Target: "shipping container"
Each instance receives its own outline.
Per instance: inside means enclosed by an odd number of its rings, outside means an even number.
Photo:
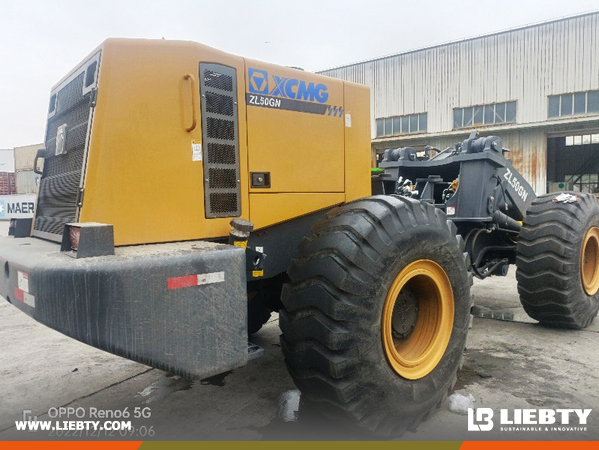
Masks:
[[[23,171],[28,171],[33,169],[34,162],[37,151],[44,148],[44,144],[36,144],[32,145],[14,148],[15,170],[16,172]]]
[[[11,195],[16,193],[16,189],[15,174],[10,172],[0,172],[0,195]]]
[[[16,172],[16,194],[33,194],[37,192],[37,188],[39,184],[40,175],[35,173],[33,170],[24,170]]]
[[[36,196],[32,194],[28,194],[26,195],[0,195],[0,221],[21,218],[34,218]]]

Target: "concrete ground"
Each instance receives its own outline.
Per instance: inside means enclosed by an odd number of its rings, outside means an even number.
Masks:
[[[0,440],[65,439],[85,439],[83,434],[16,431],[14,421],[22,418],[24,409],[41,420],[47,420],[50,408],[68,407],[134,411],[136,406],[152,416],[132,421],[137,430],[131,433],[114,432],[112,438],[143,440],[310,440],[322,439],[353,440],[371,439],[353,430],[342,429],[300,407],[295,421],[285,422],[281,417],[294,414],[285,408],[284,398],[298,400],[293,383],[286,370],[278,341],[279,331],[276,316],[252,339],[266,351],[263,357],[253,360],[246,366],[210,379],[190,381],[109,354],[77,342],[39,324],[0,298]],[[412,440],[597,440],[599,436],[599,321],[584,331],[558,330],[542,327],[527,318],[520,306],[512,267],[509,277],[476,281],[473,290],[477,309],[468,340],[463,369],[459,375],[456,393],[474,396],[476,407],[493,408],[495,427],[490,432],[468,431],[468,417],[451,412],[447,400],[435,415],[413,432],[409,432],[400,439]],[[499,425],[499,409],[508,409],[512,418],[514,409],[592,409],[586,431],[501,431]],[[107,434],[86,436],[91,439],[111,439]],[[5,223],[0,223],[0,233],[6,234]]]

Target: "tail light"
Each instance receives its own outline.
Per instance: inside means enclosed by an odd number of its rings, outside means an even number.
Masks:
[[[69,238],[70,242],[70,246],[71,250],[76,251],[78,250],[81,231],[81,227],[71,226],[68,229]]]

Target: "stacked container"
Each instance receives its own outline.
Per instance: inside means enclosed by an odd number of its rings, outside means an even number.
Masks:
[[[15,168],[16,192],[18,194],[32,194],[37,192],[37,188],[39,184],[40,176],[34,172],[34,162],[37,151],[44,148],[43,144],[26,146],[14,148]]]
[[[15,174],[8,172],[0,172],[0,195],[11,195],[16,193],[15,178]]]

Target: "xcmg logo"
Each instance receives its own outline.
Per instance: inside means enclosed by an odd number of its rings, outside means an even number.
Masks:
[[[250,68],[248,69],[249,87],[249,92],[255,94],[267,95],[277,97],[311,102],[326,103],[329,98],[328,88],[325,84],[321,83],[308,82],[294,78],[287,78],[274,75],[269,79],[268,71]]]

